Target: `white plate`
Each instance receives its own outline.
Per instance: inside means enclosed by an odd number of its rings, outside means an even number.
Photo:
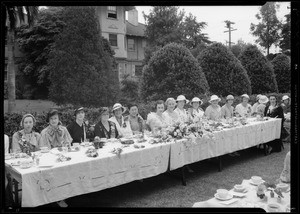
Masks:
[[[260,184],[264,183],[266,181],[263,180],[262,179],[260,183],[254,183],[250,178],[249,183],[256,186],[258,186]]]
[[[219,200],[220,200],[224,201],[229,200],[233,198],[233,195],[230,193],[229,192],[226,198],[220,198],[218,194],[219,193],[215,193],[214,197]]]
[[[29,164],[31,165],[25,166],[20,165],[21,170],[22,169],[26,169],[29,168],[33,166],[33,164]]]

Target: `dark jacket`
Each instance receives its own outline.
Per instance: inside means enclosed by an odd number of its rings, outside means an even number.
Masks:
[[[100,120],[95,126],[94,135],[94,137],[99,136],[97,137],[104,138],[108,138],[106,139],[113,138],[118,138],[119,136],[115,123],[111,121],[108,121],[109,125],[109,130],[107,131],[101,122]]]

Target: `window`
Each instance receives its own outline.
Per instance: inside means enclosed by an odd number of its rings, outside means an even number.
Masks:
[[[115,6],[108,6],[108,18],[118,19],[117,18],[117,7]]]
[[[109,41],[111,45],[111,46],[116,47],[118,46],[117,39],[117,34],[109,34]]]
[[[128,39],[128,50],[130,51],[134,51],[135,49],[135,44],[134,39]]]
[[[139,65],[135,65],[135,76],[142,76],[142,72],[143,66]]]

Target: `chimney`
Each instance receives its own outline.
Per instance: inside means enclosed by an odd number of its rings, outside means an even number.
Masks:
[[[128,22],[135,26],[138,26],[138,11],[135,9],[131,9],[133,10],[128,11]]]

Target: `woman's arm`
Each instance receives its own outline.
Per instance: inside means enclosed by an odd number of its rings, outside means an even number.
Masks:
[[[19,133],[17,132],[13,134],[12,143],[12,150],[14,153],[19,152],[21,152],[21,147],[20,149],[19,142],[20,138],[19,137]]]

